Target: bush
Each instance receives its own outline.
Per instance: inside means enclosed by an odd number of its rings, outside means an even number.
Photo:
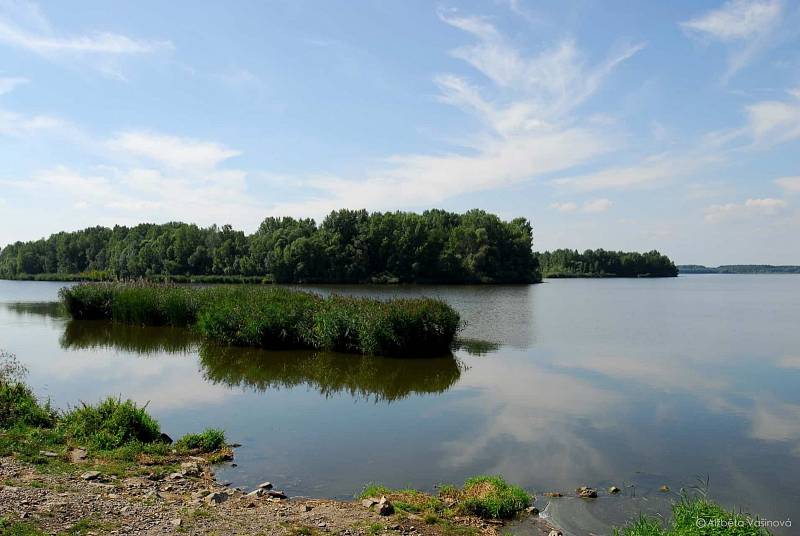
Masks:
[[[501,519],[513,517],[517,513],[531,504],[531,496],[520,487],[507,484],[501,476],[477,476],[467,480],[460,493],[461,499],[461,508],[467,513],[486,518]]]
[[[25,367],[21,365],[13,354],[0,351],[0,428],[5,429],[17,426],[26,426],[49,427],[55,423],[55,414],[48,403],[40,404],[33,392],[23,381],[26,371]]]
[[[100,450],[111,450],[133,442],[152,443],[160,438],[160,428],[158,422],[147,413],[145,407],[139,407],[131,400],[121,401],[121,399],[110,397],[95,406],[85,404],[66,413],[58,424],[65,437]]]
[[[218,429],[207,429],[199,434],[188,434],[180,438],[176,443],[176,448],[183,451],[196,450],[206,453],[214,452],[219,450],[226,446],[224,432]]]

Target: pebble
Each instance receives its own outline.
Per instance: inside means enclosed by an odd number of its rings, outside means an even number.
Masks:
[[[89,481],[98,479],[100,477],[101,473],[97,471],[89,471],[82,474],[81,477],[84,480]]]

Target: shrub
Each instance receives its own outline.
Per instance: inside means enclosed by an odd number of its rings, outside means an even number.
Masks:
[[[27,426],[50,427],[55,423],[55,414],[48,403],[40,404],[33,392],[23,381],[26,371],[25,367],[21,365],[14,355],[0,351],[0,428],[6,429],[15,426]]]
[[[518,486],[507,484],[501,476],[477,476],[467,480],[460,493],[461,499],[461,508],[466,512],[481,517],[498,519],[509,518],[531,504],[531,498],[528,493]]]
[[[100,450],[111,450],[133,442],[150,443],[160,439],[160,428],[158,422],[148,414],[145,407],[139,407],[131,400],[121,401],[121,399],[110,397],[95,406],[85,404],[66,413],[59,423],[59,427],[66,438],[83,443]]]
[[[176,448],[183,451],[194,450],[199,450],[206,453],[217,451],[226,446],[224,432],[218,429],[208,429],[198,434],[188,434],[180,438],[176,443]]]

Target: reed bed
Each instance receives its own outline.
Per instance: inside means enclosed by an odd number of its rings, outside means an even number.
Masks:
[[[460,327],[459,314],[443,301],[429,298],[382,300],[336,295],[324,298],[316,294],[279,287],[227,286],[198,288],[146,283],[85,283],[61,290],[61,298],[69,314],[76,319],[108,319],[129,324],[182,326],[194,328],[204,337],[227,344],[275,349],[308,348],[372,355],[415,357],[447,354]]]

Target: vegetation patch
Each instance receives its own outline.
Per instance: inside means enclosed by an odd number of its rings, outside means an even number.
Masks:
[[[758,519],[745,514],[729,511],[704,497],[691,497],[684,495],[681,500],[672,505],[672,520],[666,523],[660,518],[649,516],[642,516],[623,527],[614,530],[614,536],[767,536],[771,533]]]
[[[58,426],[65,438],[79,444],[86,444],[98,450],[110,450],[134,443],[152,443],[158,440],[161,434],[158,422],[149,415],[144,407],[139,407],[131,400],[122,401],[121,399],[110,397],[95,405],[84,404],[68,412],[60,419]]]
[[[198,434],[188,434],[180,438],[175,445],[179,451],[198,451],[204,453],[210,453],[221,450],[226,446],[224,431],[210,428]]]
[[[227,344],[275,349],[310,348],[374,355],[397,356],[426,356],[447,354],[461,325],[458,313],[441,300],[425,298],[383,301],[374,299],[338,296],[323,298],[315,294],[283,288],[270,288],[249,286],[201,288],[141,283],[89,283],[62,289],[60,295],[67,311],[76,319],[108,319],[127,323],[151,325],[194,326],[201,336]]]

